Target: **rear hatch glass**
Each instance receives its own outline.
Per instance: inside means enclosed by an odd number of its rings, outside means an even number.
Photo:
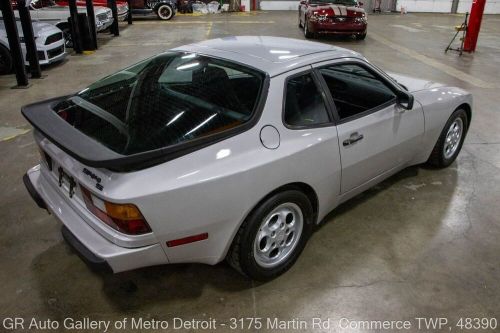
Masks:
[[[185,143],[225,132],[247,123],[255,113],[263,87],[265,77],[261,72],[235,63],[191,53],[169,52],[149,59],[98,81],[77,94],[57,103],[53,108],[57,115],[77,130],[105,146],[116,153],[127,156]]]

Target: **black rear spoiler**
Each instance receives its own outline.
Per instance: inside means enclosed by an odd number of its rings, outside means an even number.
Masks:
[[[27,105],[22,107],[21,111],[24,117],[29,121],[31,125],[45,137],[64,151],[84,164],[92,167],[120,169],[124,161],[128,156],[121,155],[109,149],[76,129],[54,112],[53,108],[57,103],[66,99],[71,96],[65,96]]]
[[[123,155],[115,152],[73,127],[56,113],[53,109],[54,105],[74,95],[70,95],[47,100],[22,107],[21,111],[23,115],[34,128],[50,141],[69,155],[87,166],[98,168],[104,168],[115,171],[122,172],[138,170],[153,166],[179,157],[233,136],[249,129],[258,121],[265,99],[261,99],[259,108],[251,120],[240,126],[223,132],[196,139],[191,141],[132,155]]]

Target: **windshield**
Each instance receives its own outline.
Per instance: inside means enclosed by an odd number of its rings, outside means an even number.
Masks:
[[[226,131],[239,126],[250,120],[255,111],[263,85],[264,75],[258,71],[230,62],[190,53],[176,53],[162,54],[121,71],[95,83],[77,94],[58,104],[54,109],[57,114],[77,129],[119,154],[128,155],[157,149],[186,142]]]
[[[333,4],[351,6],[355,6],[357,5],[357,1],[355,0],[310,0],[310,3],[313,4]]]

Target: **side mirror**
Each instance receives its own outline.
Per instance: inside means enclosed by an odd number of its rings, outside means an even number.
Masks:
[[[359,7],[363,7],[364,3],[362,2],[358,2]]]
[[[407,110],[411,110],[413,108],[414,100],[414,96],[409,93],[405,91],[400,90],[396,95],[397,95],[397,104],[401,107]]]

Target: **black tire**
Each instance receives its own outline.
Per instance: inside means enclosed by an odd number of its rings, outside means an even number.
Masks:
[[[286,272],[295,262],[304,248],[313,230],[313,218],[314,214],[312,206],[308,198],[302,191],[291,189],[273,195],[258,205],[254,210],[247,218],[240,228],[234,239],[226,259],[231,266],[244,275],[252,279],[262,281],[270,280]],[[260,229],[263,221],[274,209],[283,204],[288,204],[291,203],[299,207],[302,213],[303,221],[302,231],[298,240],[295,246],[284,259],[275,266],[270,268],[261,266],[255,258],[254,251],[254,243]]]
[[[314,37],[314,33],[311,33],[309,30],[309,24],[307,18],[305,19],[304,28],[304,35],[306,39],[309,39]]]
[[[364,40],[366,37],[367,33],[365,32],[366,33],[356,35],[356,39],[359,40]]]
[[[0,75],[8,74],[12,72],[13,66],[13,61],[12,56],[10,52],[7,48],[2,45],[0,45]]]
[[[170,5],[166,4],[162,4],[158,6],[156,12],[159,19],[164,20],[168,20],[172,19],[174,15],[174,11],[172,7]]]
[[[460,151],[462,147],[468,128],[469,124],[469,120],[466,111],[463,109],[456,109],[453,113],[448,120],[443,129],[439,137],[427,162],[428,165],[439,168],[443,168],[447,167],[454,162]],[[449,130],[452,125],[459,117],[462,123],[462,133],[457,147],[452,155],[447,157],[444,152],[446,139]]]

